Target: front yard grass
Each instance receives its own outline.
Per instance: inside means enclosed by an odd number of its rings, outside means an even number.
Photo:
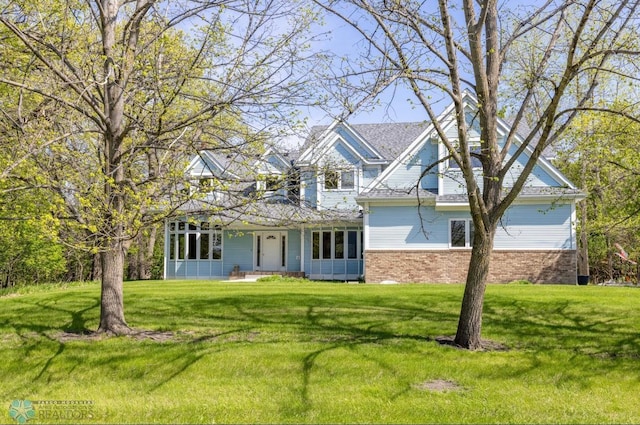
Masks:
[[[508,347],[501,351],[470,352],[439,344],[435,338],[455,333],[463,285],[377,285],[310,282],[253,282],[153,281],[125,283],[125,312],[131,327],[156,331],[156,339],[127,337],[104,338],[78,337],[84,331],[97,329],[99,313],[99,284],[0,296],[0,423],[16,423],[8,414],[12,400],[51,401],[92,401],[91,418],[37,417],[28,422],[100,423],[640,423],[640,289],[586,286],[492,285],[487,288],[483,337]]]

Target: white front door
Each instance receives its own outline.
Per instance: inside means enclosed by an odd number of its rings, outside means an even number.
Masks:
[[[256,266],[257,270],[268,271],[279,271],[284,269],[285,262],[283,257],[286,251],[286,232],[256,232]]]

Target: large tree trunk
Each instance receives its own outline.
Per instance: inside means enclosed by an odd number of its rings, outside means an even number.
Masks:
[[[129,334],[131,330],[127,324],[124,317],[123,286],[123,281],[125,250],[122,242],[115,242],[108,251],[101,254],[102,274],[101,309],[99,331],[117,335]]]
[[[473,246],[461,309],[457,331],[454,342],[458,346],[472,350],[481,349],[481,338],[482,316],[485,290],[489,272],[490,258],[493,247],[493,238],[496,231],[491,231],[483,237],[476,233],[476,239]]]

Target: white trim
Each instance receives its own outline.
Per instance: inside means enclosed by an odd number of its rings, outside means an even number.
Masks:
[[[438,194],[443,196],[444,192],[444,187],[445,167],[442,162],[438,164],[437,182],[438,180]],[[438,143],[438,158],[443,158],[448,153],[446,148],[443,143]]]
[[[167,270],[169,259],[169,245],[170,239],[169,235],[168,220],[166,217],[164,220],[164,247],[163,270],[163,280],[167,280]]]
[[[365,201],[363,209],[363,233],[364,247],[363,252],[369,249],[370,245],[369,236],[370,231],[369,226],[370,226],[369,221],[369,203]]]
[[[410,157],[416,155],[420,148],[430,139],[434,138],[435,127],[432,122],[428,126],[393,162],[375,179],[365,189],[362,193],[367,193],[378,186],[382,182],[388,178],[392,173]],[[454,106],[453,102],[437,117],[436,121],[443,122],[445,117],[453,111]],[[445,122],[443,129],[450,124]]]
[[[415,196],[412,198],[396,198],[392,197],[386,198],[382,197],[378,198],[364,198],[356,197],[356,202],[360,205],[390,206],[415,206],[419,205]],[[421,206],[432,206],[436,204],[435,199],[433,198],[421,198],[420,203]]]
[[[468,218],[457,218],[453,217],[448,219],[448,225],[447,229],[448,233],[448,246],[450,250],[461,250],[467,249],[467,250],[472,248],[472,244],[470,238],[470,231],[472,224],[472,219]],[[452,246],[451,230],[451,226],[453,221],[463,221],[465,224],[465,242],[464,246]]]
[[[199,174],[191,174],[191,170],[198,162],[206,160],[205,158],[212,162],[218,169],[218,171],[222,176],[226,175],[230,177],[235,179],[239,179],[239,177],[233,173],[224,168],[220,162],[208,151],[200,151],[190,162],[186,170],[186,173],[193,177],[209,177],[215,176],[214,170],[212,170],[208,167],[205,167],[206,171]]]
[[[348,169],[342,169],[338,168],[334,169],[323,169],[322,174],[322,190],[326,192],[344,192],[346,191],[351,192],[355,191],[359,189],[358,184],[358,169],[353,167]],[[337,173],[337,188],[333,189],[326,189],[326,181],[325,177],[327,172]],[[343,174],[350,173],[353,175],[353,187],[349,188],[343,188],[342,186]]]
[[[469,211],[470,209],[469,204],[467,203],[458,203],[450,202],[440,203],[436,201],[435,208],[436,211]]]
[[[315,186],[316,190],[316,206],[317,210],[322,210],[322,190],[324,187],[324,173],[320,173],[316,170],[311,172],[314,172],[316,184]]]
[[[309,156],[313,159],[314,153],[324,143],[326,138],[334,129],[336,127],[340,124],[340,120],[335,120],[323,131],[318,139],[318,144],[313,144],[306,149],[299,157],[297,162],[301,165],[305,164],[305,159],[305,158]],[[306,160],[307,161],[311,160]]]
[[[288,231],[274,230],[253,231],[253,264],[254,270],[275,271],[286,271],[288,266],[288,248],[289,238]],[[264,270],[264,242],[266,234],[277,234],[277,238],[278,246],[277,250],[278,254],[277,270]],[[284,266],[282,266],[282,237],[285,236],[286,249],[285,250]],[[260,266],[258,266],[258,236],[260,236],[261,245],[260,250],[261,257],[260,262]]]
[[[435,140],[438,144],[438,159],[444,158],[448,153],[442,142],[438,137],[432,122],[423,133],[418,136],[383,172],[362,191],[362,193],[367,193],[381,185],[387,179],[403,164],[411,157],[415,156],[420,149],[430,140]],[[564,175],[545,158],[542,155],[535,164],[539,166],[551,176],[551,178],[560,184],[575,190],[576,188]],[[450,117],[451,113],[455,111],[453,102],[437,117],[436,121],[440,123],[443,131],[446,132],[451,126],[456,124],[455,120]],[[444,187],[443,182],[444,173],[448,168],[444,161],[438,164],[438,193],[443,194]],[[473,105],[477,103],[477,99],[468,92],[463,95],[463,111],[471,107],[471,110],[478,109]],[[503,120],[498,117],[498,135],[504,137],[511,131],[511,127]],[[516,131],[514,139],[514,146],[521,146],[523,139]],[[530,158],[533,151],[532,146],[527,146],[522,153]],[[475,138],[468,141],[475,141]]]
[[[308,147],[300,156],[297,161],[299,166],[316,164],[324,157],[329,150],[337,144],[337,141],[342,141],[351,153],[365,163],[372,165],[382,163],[388,163],[376,149],[371,145],[348,123],[335,120],[322,134],[316,145]],[[374,156],[380,159],[368,159],[362,156],[337,130],[338,127],[342,127],[356,142],[360,144]],[[333,132],[334,134],[331,138],[330,135]]]
[[[299,268],[302,273],[306,272],[305,271],[305,229],[303,225],[300,230],[300,261]]]
[[[576,202],[571,202],[570,228],[569,230],[570,234],[571,246],[576,250],[578,249],[577,234],[576,228],[577,224],[577,217]]]
[[[305,203],[306,199],[306,182],[302,180],[302,172],[300,172],[299,191],[299,197],[298,204],[301,206]]]
[[[283,155],[272,147],[269,147],[258,159],[253,162],[253,168],[256,169],[258,165],[265,163],[270,164],[267,158],[271,155],[275,156],[279,161],[283,167],[288,169],[291,165],[289,161],[287,161]],[[280,174],[283,173],[279,170]]]

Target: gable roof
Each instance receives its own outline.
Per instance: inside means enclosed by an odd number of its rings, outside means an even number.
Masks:
[[[337,140],[339,128],[343,128],[351,134],[357,140],[370,150],[378,159],[390,162],[406,149],[409,144],[429,125],[425,122],[378,123],[374,124],[349,124],[342,122],[336,121],[328,126],[315,126],[310,129],[310,133],[300,150],[301,154],[298,159],[302,163],[311,163],[313,157],[321,155]]]
[[[291,166],[291,162],[281,153],[272,147],[269,147],[264,153],[256,158],[252,167],[257,173],[275,174],[279,174]]]
[[[223,154],[218,152],[208,151],[199,151],[192,159],[186,170],[188,174],[191,174],[195,176],[212,176],[232,178],[238,178],[237,174],[233,169],[234,159],[232,154]]]
[[[425,125],[424,131],[418,135],[408,145],[404,151],[397,155],[388,167],[373,181],[363,191],[363,195],[381,188],[381,184],[412,156],[416,155],[425,144],[435,139],[439,139],[434,124]],[[538,160],[537,164],[559,183],[571,189],[575,189],[575,186],[555,167],[545,158],[542,155]],[[455,113],[454,104],[452,103],[438,116],[437,120],[440,124],[445,132],[453,125],[457,125],[452,115]],[[478,101],[471,93],[465,92],[463,99],[465,108],[474,108]],[[498,131],[505,134],[509,132],[511,127],[506,121],[498,118]],[[521,144],[523,139],[517,132],[514,140],[516,145]],[[523,153],[529,156],[533,151],[532,146],[527,146]],[[444,165],[440,163],[440,169]]]

